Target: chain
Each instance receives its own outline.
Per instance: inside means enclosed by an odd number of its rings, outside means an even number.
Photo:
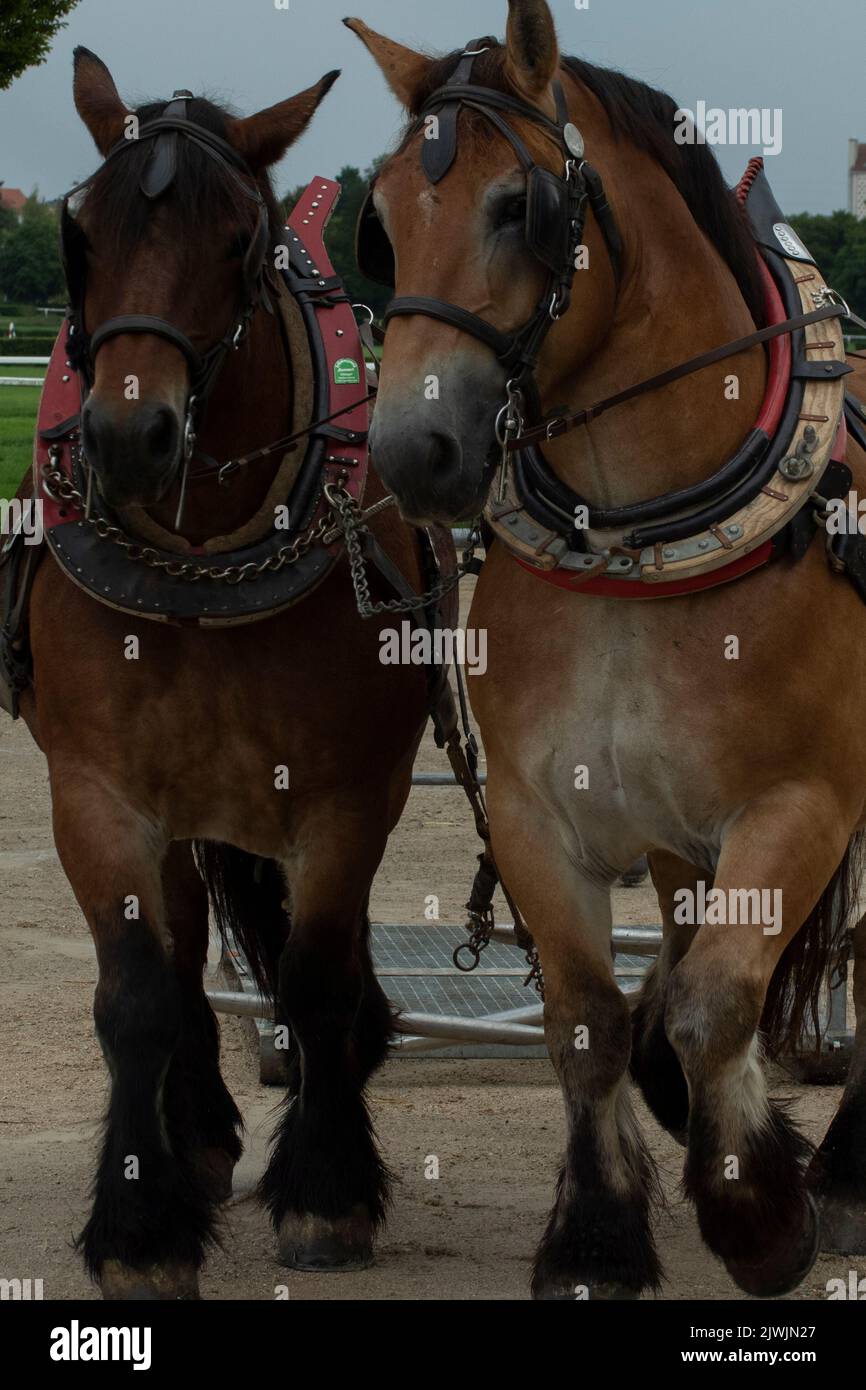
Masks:
[[[524,988],[532,982],[537,993],[544,999],[544,978],[539,954],[534,941],[525,952],[525,960],[530,969],[524,981]]]
[[[189,561],[163,559],[154,548],[135,542],[118,527],[101,518],[88,515],[86,499],[56,465],[57,452],[52,450],[49,456],[53,463],[42,468],[42,478],[49,496],[69,503],[83,514],[83,520],[100,539],[107,540],[125,550],[128,559],[165,572],[168,576],[192,582],[207,579],[232,585],[257,580],[267,573],[276,573],[297,562],[323,539],[332,526],[333,518],[326,514],[306,532],[261,561],[225,567],[205,566]]]
[[[368,579],[360,538],[367,530],[354,498],[339,485],[325,485],[325,493],[344,536],[358,613],[365,619],[383,613],[400,613],[413,611],[433,604],[455,588],[469,568],[480,535],[476,527],[471,530],[462,561],[453,574],[438,582],[422,595],[372,603]]]
[[[478,965],[482,951],[486,949],[490,942],[495,923],[492,906],[480,910],[474,910],[467,904],[469,911],[469,920],[466,925],[472,927],[469,939],[456,947],[452,954],[453,964],[462,972],[470,974]],[[464,953],[468,955],[470,964],[463,964],[461,958]]]

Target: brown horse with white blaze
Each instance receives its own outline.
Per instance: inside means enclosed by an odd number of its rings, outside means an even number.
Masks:
[[[533,1290],[540,1297],[633,1297],[659,1283],[660,1265],[650,1228],[653,1169],[634,1118],[628,1085],[629,1066],[657,1117],[687,1142],[685,1178],[706,1242],[742,1288],[756,1295],[781,1294],[801,1281],[816,1255],[820,1211],[825,1249],[866,1252],[866,926],[855,929],[856,1053],[840,1110],[816,1156],[766,1088],[761,1053],[795,1032],[840,939],[855,844],[866,814],[866,611],[854,588],[832,571],[817,541],[796,561],[781,557],[733,583],[634,602],[544,582],[497,537],[480,574],[470,621],[488,633],[488,668],[471,686],[488,761],[488,805],[496,862],[538,946],[544,974],[546,1035],[565,1098],[569,1139],[555,1204],[536,1262]],[[441,60],[413,52],[350,19],[412,121],[374,183],[374,207],[396,268],[397,301],[388,325],[372,443],[378,468],[408,518],[449,521],[475,517],[489,496],[504,442],[493,433],[515,365],[508,345],[536,312],[548,275],[530,187],[533,167],[562,174],[562,132],[576,172],[586,149],[585,252],[566,307],[554,298],[533,369],[542,423],[575,402],[601,401],[650,375],[756,331],[764,311],[753,236],[706,145],[676,142],[674,101],[638,82],[561,55],[546,0],[510,0],[506,44],[484,38]],[[549,474],[604,512],[710,480],[746,437],[763,401],[769,366],[762,345],[750,341],[736,356],[634,397],[544,445]],[[632,1018],[612,970],[610,885],[643,852],[648,852],[664,921],[664,947]],[[779,922],[684,920],[677,906],[704,881],[730,901],[743,889],[782,893]],[[586,554],[634,564],[637,553],[621,527],[589,527]],[[849,439],[845,460],[859,489],[866,489],[866,455]]]
[[[263,1183],[283,1262],[301,1270],[364,1266],[387,1202],[389,1176],[377,1150],[364,1097],[365,1081],[385,1057],[394,1019],[371,965],[367,903],[373,876],[409,792],[413,760],[427,716],[428,690],[417,666],[383,667],[378,622],[360,622],[346,560],[340,558],[299,602],[258,621],[223,627],[151,622],[97,602],[47,556],[35,576],[29,619],[33,680],[20,696],[21,711],[49,764],[56,849],[95,939],[99,970],[94,1019],[111,1075],[111,1098],[90,1216],[79,1244],[106,1297],[195,1298],[198,1276],[240,1149],[240,1115],[220,1076],[217,1026],[203,991],[210,887],[221,920],[232,925],[294,1039],[294,1079]],[[83,446],[96,491],[128,524],[172,533],[180,552],[242,530],[269,505],[283,455],[264,457],[220,488],[214,471],[191,477],[180,509],[182,439],[190,392],[190,343],[202,354],[221,339],[243,294],[251,244],[263,229],[266,266],[287,240],[267,172],[305,128],[337,75],[244,120],[187,92],[181,117],[165,118],[166,102],[129,111],[102,61],[80,48],[75,59],[74,105],[106,161],[69,210],[87,271],[80,321],[90,336],[93,376],[83,413]],[[285,436],[300,385],[314,377],[306,339],[275,306],[283,288],[270,279],[272,312],[257,304],[211,385],[195,458],[236,459]],[[419,537],[391,508],[370,522],[382,549],[416,592],[425,586]],[[164,145],[123,137],[138,124],[168,119]],[[383,487],[371,476],[365,501],[383,497]]]

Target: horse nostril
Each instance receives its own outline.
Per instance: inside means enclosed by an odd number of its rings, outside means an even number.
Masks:
[[[164,460],[173,457],[177,442],[177,422],[175,414],[168,407],[156,407],[153,413],[152,418],[145,431],[145,440],[148,454],[154,459]]]

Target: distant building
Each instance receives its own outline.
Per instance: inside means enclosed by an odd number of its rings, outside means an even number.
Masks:
[[[866,144],[850,139],[849,144],[849,211],[860,220],[866,219]]]
[[[13,212],[20,220],[24,206],[28,200],[26,196],[20,189],[14,188],[8,188],[0,183],[0,206],[7,208]]]

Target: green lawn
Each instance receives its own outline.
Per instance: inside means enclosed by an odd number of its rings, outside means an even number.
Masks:
[[[40,392],[36,387],[12,387],[0,386],[0,498],[12,497],[32,460],[32,449]],[[44,368],[10,368],[2,367],[0,375],[44,375]]]

